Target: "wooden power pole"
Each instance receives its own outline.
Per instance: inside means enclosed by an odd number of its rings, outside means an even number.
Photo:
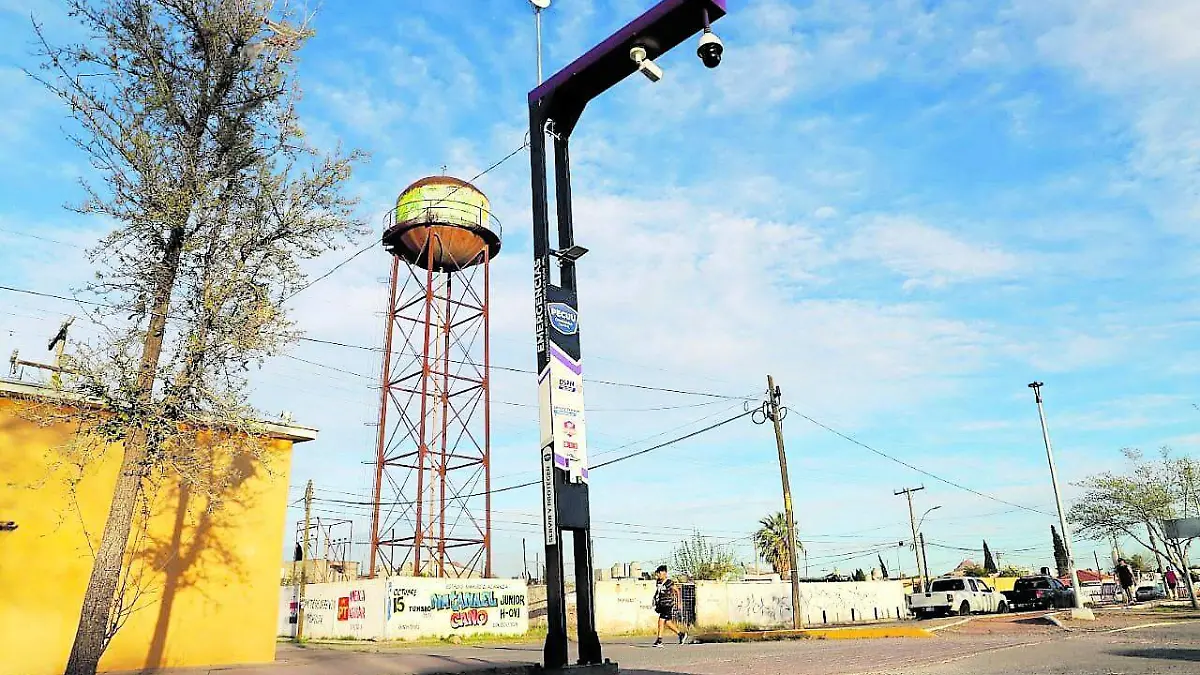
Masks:
[[[778,457],[781,473],[785,515],[787,523],[788,549],[790,564],[793,628],[798,629],[803,626],[800,599],[796,530],[782,427],[782,419],[780,403],[781,395],[780,389],[775,385],[773,376],[768,375],[768,414],[772,421],[776,438]]]
[[[310,558],[309,543],[309,533],[313,495],[313,482],[311,478],[307,483],[304,496],[305,506],[304,526],[302,532],[303,537],[301,562],[300,583],[298,596],[296,641],[303,639],[303,632],[305,616],[304,607],[307,581],[307,564]]]
[[[912,530],[912,541],[917,569],[917,577],[922,580],[922,589],[928,584],[923,580],[928,577],[927,569],[923,571],[921,546],[918,537],[915,515],[912,498],[912,492],[923,490],[924,486],[913,488],[907,488],[893,492],[897,496],[903,494],[906,496],[910,515],[910,522]]]

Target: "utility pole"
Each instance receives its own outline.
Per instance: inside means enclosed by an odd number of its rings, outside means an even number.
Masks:
[[[1034,392],[1045,446],[1060,525],[1062,532],[1063,543],[1067,555],[1068,571],[1074,595],[1074,608],[1072,612],[1072,618],[1089,619],[1095,619],[1092,613],[1084,608],[1081,588],[1073,555],[1072,537],[1067,525],[1058,483],[1053,453],[1044,411],[1041,393],[1042,382],[1035,381],[1028,385]]]
[[[906,488],[894,492],[894,496],[904,494],[907,498],[912,534],[912,540],[917,570],[917,578],[923,578],[928,575],[923,573],[922,558],[922,552],[919,545],[915,515],[911,493],[925,489],[922,486],[914,488]]]
[[[787,524],[788,548],[790,565],[793,629],[802,628],[799,585],[799,562],[796,545],[797,541],[790,485],[782,427],[782,417],[786,414],[780,406],[781,391],[775,384],[773,376],[767,375],[768,391],[767,412],[773,423],[776,440],[781,476],[784,501],[784,510]]]
[[[927,554],[924,535],[922,531],[919,535],[921,551],[921,557],[924,563],[924,588],[928,590],[930,583],[929,572],[927,558]]]
[[[63,372],[75,372],[65,368],[64,364],[68,330],[75,317],[68,317],[62,324],[57,332],[48,345],[48,350],[56,353],[53,364],[48,364],[20,359],[18,350],[14,350],[10,358],[10,371],[13,376],[18,375],[20,367],[27,366],[52,372],[51,381],[51,386],[55,388],[61,388],[61,376]]]
[[[313,498],[313,482],[311,478],[307,483],[304,497],[305,505],[305,514],[304,519],[300,582],[297,611],[297,618],[296,641],[303,640],[303,632],[305,616],[304,608],[307,580],[307,564],[309,560],[309,531],[311,516],[311,510]]]
[[[529,580],[529,570],[527,561],[526,544],[526,539],[522,537],[522,551],[523,567],[524,577],[528,583]]]

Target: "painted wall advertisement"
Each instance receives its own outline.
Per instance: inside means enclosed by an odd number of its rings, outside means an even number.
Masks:
[[[453,635],[498,634],[520,635],[528,631],[527,590],[525,582],[520,580],[434,580],[395,577],[386,581],[386,635],[392,639],[414,639],[422,637],[444,637]]]
[[[527,587],[523,580],[473,579],[458,580],[394,577],[385,579],[367,579],[354,582],[311,584],[306,588],[305,609],[305,636],[313,638],[404,639],[479,634],[522,635],[528,631]],[[282,587],[280,597],[279,635],[295,636],[298,597],[295,587]]]

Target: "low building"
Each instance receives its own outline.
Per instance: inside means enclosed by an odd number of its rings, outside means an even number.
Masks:
[[[323,559],[308,560],[304,570],[307,583],[328,583],[350,581],[360,578],[360,570],[358,561],[331,560]],[[301,561],[285,562],[281,565],[280,584],[287,586],[299,584],[302,578]]]
[[[208,496],[185,487],[170,472],[155,476],[143,509],[146,526],[137,528],[137,555],[131,558],[138,595],[126,622],[113,638],[99,664],[102,671],[270,662],[274,660],[279,587],[276,581],[286,513],[288,481],[293,443],[315,440],[316,430],[288,424],[263,424],[260,452],[229,456],[206,442],[213,430],[198,430],[195,450],[212,472],[222,472],[219,510]],[[92,568],[92,554],[107,518],[122,457],[120,447],[95,448],[86,464],[62,455],[76,428],[64,422],[48,424],[30,418],[31,405],[50,406],[59,411],[104,415],[106,411],[79,397],[41,386],[0,380],[0,521],[12,521],[16,528],[0,533],[0,675],[57,675],[63,672],[76,633],[83,597]]]

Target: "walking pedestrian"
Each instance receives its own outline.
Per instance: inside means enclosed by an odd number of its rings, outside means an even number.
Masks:
[[[1179,578],[1174,569],[1173,566],[1168,566],[1164,578],[1168,591],[1168,596],[1173,600],[1178,600],[1178,593],[1177,593]]]
[[[1126,604],[1133,604],[1135,600],[1134,589],[1134,575],[1132,570],[1125,560],[1122,558],[1118,560],[1115,570],[1118,581],[1124,591],[1126,598]]]
[[[677,589],[674,583],[668,576],[668,569],[666,565],[661,565],[655,571],[656,585],[653,600],[653,608],[658,617],[657,626],[657,635],[654,647],[659,648],[663,646],[662,637],[664,628],[668,629],[677,634],[679,644],[684,644],[688,636],[686,630],[679,628],[674,621],[674,615]]]

